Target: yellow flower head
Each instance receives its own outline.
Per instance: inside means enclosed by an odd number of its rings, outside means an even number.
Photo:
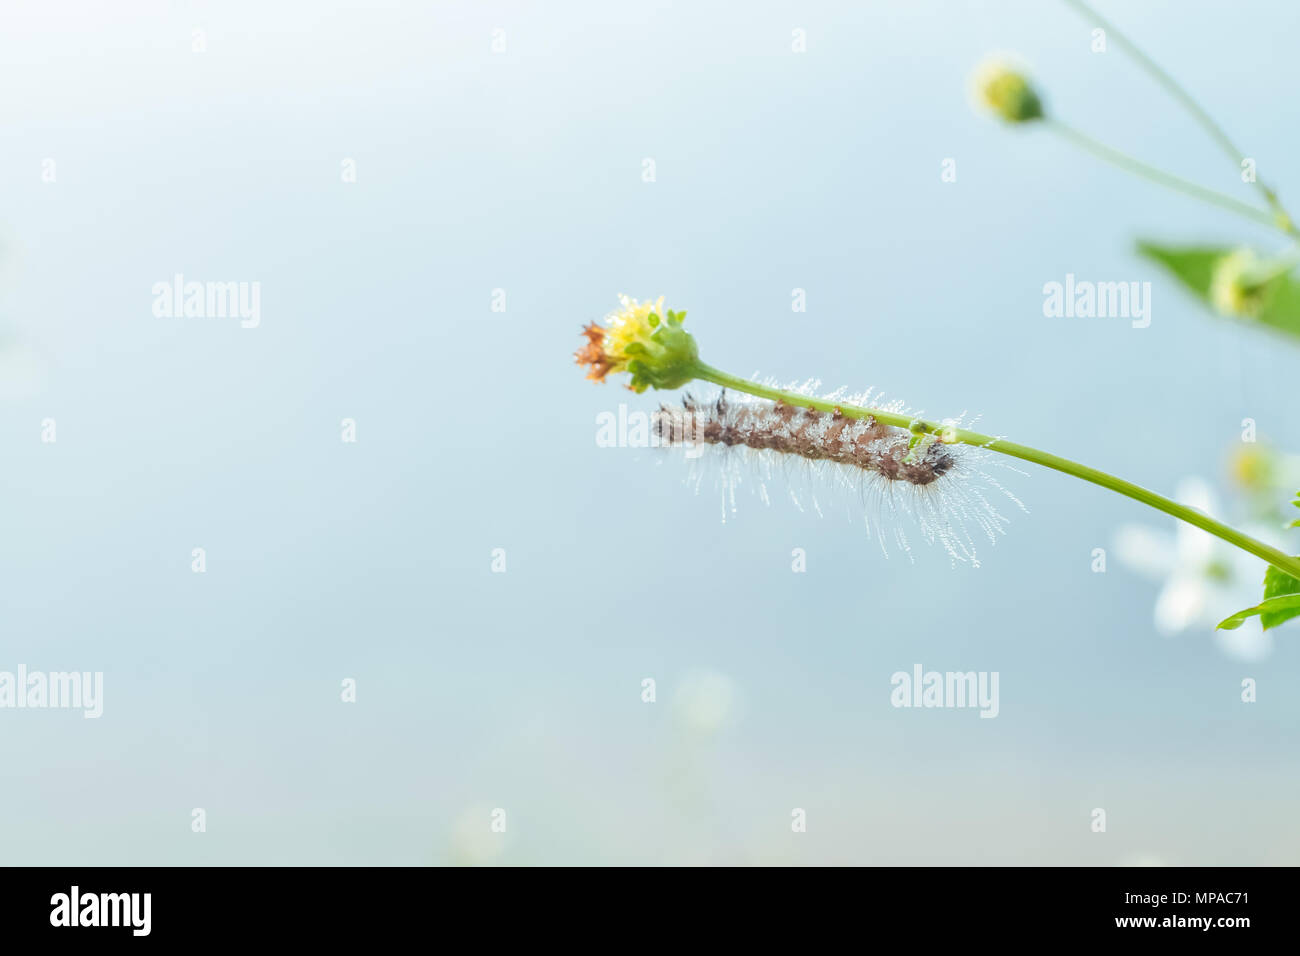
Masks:
[[[1241,248],[1221,258],[1214,264],[1209,291],[1211,302],[1217,310],[1226,315],[1247,318],[1256,318],[1266,305],[1275,282],[1287,269],[1278,269],[1276,265],[1263,260],[1250,248]]]
[[[627,372],[632,376],[629,388],[642,393],[650,386],[659,389],[680,387],[695,378],[698,350],[693,337],[682,328],[685,312],[663,311],[663,296],[654,302],[639,302],[626,296],[620,296],[621,307],[607,315],[605,327],[592,322],[582,331],[588,343],[576,353],[577,363],[589,366],[588,379],[603,382],[609,373]]]
[[[1272,491],[1278,475],[1278,455],[1266,444],[1244,443],[1231,456],[1229,463],[1230,474],[1235,483],[1246,491],[1254,493],[1267,493]]]
[[[973,78],[972,84],[976,100],[1008,123],[1023,123],[1043,118],[1044,112],[1040,97],[1026,77],[1002,58],[988,59],[978,67]]]
[[[621,307],[607,315],[606,349],[609,354],[621,357],[625,363],[628,355],[627,348],[637,343],[649,341],[663,315],[664,296],[660,296],[655,302],[640,302],[625,295],[619,295]]]

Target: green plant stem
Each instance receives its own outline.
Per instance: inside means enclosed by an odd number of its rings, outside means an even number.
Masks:
[[[1223,130],[1189,93],[1120,30],[1081,0],[1065,0],[1078,14],[1093,21],[1147,73],[1187,110],[1238,168],[1245,157]],[[1291,218],[1281,204],[1275,191],[1257,178],[1255,184],[1275,214],[1289,222]]]
[[[962,443],[983,448],[1058,471],[1097,485],[1133,499],[1203,530],[1262,559],[1287,574],[1300,579],[1300,558],[1292,557],[1196,510],[1137,485],[1086,465],[1027,446],[965,429],[953,428],[900,413],[833,402],[769,386],[725,373],[699,361],[695,370],[697,378],[726,388],[794,406],[805,407],[858,419],[870,418],[887,425],[907,429],[914,434],[942,435],[944,443]]]
[[[1163,186],[1236,213],[1258,223],[1276,228],[1293,237],[1300,237],[1300,230],[1286,218],[1195,183],[1138,160],[1083,133],[1056,119],[1046,118],[1043,121],[1047,127],[1073,144],[1118,167]]]

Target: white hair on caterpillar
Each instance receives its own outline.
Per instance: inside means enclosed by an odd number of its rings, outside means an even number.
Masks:
[[[994,544],[1009,522],[993,502],[1001,495],[1025,512],[1025,506],[988,471],[994,467],[1025,475],[984,448],[929,439],[913,448],[912,436],[907,429],[884,425],[871,418],[859,419],[723,390],[706,401],[687,393],[679,406],[662,405],[655,415],[655,431],[663,448],[684,450],[693,467],[687,480],[698,494],[710,473],[721,496],[723,522],[737,511],[737,489],[749,483],[762,502],[770,505],[774,486],[784,483],[795,506],[821,515],[836,505],[845,506],[852,517],[862,519],[887,556],[893,547],[912,557],[905,525],[911,522],[922,540],[943,546],[953,560],[979,567],[975,541],[982,536]],[[843,388],[823,398],[828,402],[912,415],[900,401],[885,402],[871,391],[851,396]],[[809,397],[815,396],[816,381],[785,389]],[[942,424],[959,428],[971,423],[951,418]]]

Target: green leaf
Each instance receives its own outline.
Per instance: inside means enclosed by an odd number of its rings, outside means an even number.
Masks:
[[[1259,606],[1264,609],[1270,600],[1279,597],[1300,595],[1300,581],[1269,564],[1264,579],[1264,602]],[[1280,607],[1261,610],[1261,622],[1266,631],[1300,615],[1300,604],[1293,608]]]
[[[1300,580],[1271,565],[1266,570],[1264,581],[1264,599],[1259,605],[1239,611],[1219,624],[1218,628],[1228,630],[1236,629],[1249,618],[1257,614],[1261,617],[1261,623],[1264,630],[1278,626],[1293,618],[1300,616]]]
[[[1233,250],[1225,247],[1171,247],[1141,239],[1136,245],[1139,254],[1164,266],[1189,289],[1205,302],[1209,304],[1209,291],[1215,263]]]
[[[1232,247],[1197,246],[1181,247],[1164,245],[1148,241],[1139,241],[1136,248],[1139,254],[1162,265],[1190,291],[1215,315],[1226,320],[1247,324],[1259,324],[1276,330],[1296,339],[1300,339],[1300,283],[1290,274],[1271,280],[1267,298],[1258,316],[1247,318],[1221,315],[1211,302],[1210,291],[1215,265],[1219,260],[1235,251]]]
[[[1257,615],[1269,615],[1287,612],[1287,618],[1300,615],[1300,594],[1287,594],[1265,600],[1259,605],[1239,611],[1218,624],[1218,629],[1231,630],[1238,628],[1251,617]]]

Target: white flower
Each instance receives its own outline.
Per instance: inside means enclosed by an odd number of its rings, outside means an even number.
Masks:
[[[1154,625],[1161,634],[1172,635],[1194,628],[1210,630],[1218,646],[1230,656],[1246,660],[1260,660],[1272,652],[1273,640],[1256,619],[1234,631],[1216,631],[1217,623],[1239,610],[1260,602],[1266,562],[1180,520],[1173,534],[1143,526],[1129,525],[1119,528],[1114,545],[1120,561],[1147,576],[1164,582],[1154,608]],[[1202,478],[1188,478],[1179,483],[1174,497],[1180,502],[1214,517],[1217,507],[1212,490]],[[1243,528],[1252,536],[1271,543],[1279,543],[1272,528]]]

